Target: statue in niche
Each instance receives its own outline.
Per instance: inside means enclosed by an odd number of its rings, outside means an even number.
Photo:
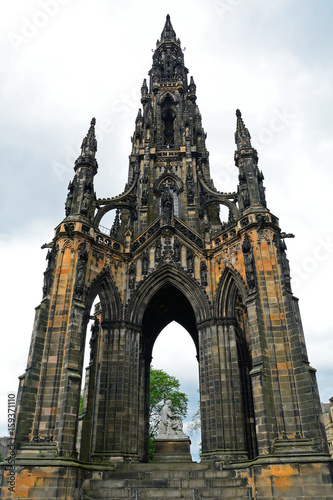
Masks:
[[[203,286],[207,286],[208,285],[207,278],[207,266],[205,262],[203,260],[200,265],[200,273],[201,283]]]
[[[43,299],[47,294],[51,286],[52,270],[52,264],[58,250],[58,246],[54,244],[53,244],[52,248],[48,250],[47,254],[46,259],[48,262],[47,267],[44,273],[43,292]]]
[[[174,256],[176,261],[179,262],[180,262],[181,258],[181,246],[179,240],[176,238],[175,237],[174,244]]]
[[[130,289],[134,289],[136,276],[136,267],[134,263],[132,263],[129,270],[129,287]]]
[[[247,282],[249,293],[252,293],[256,291],[255,271],[254,266],[254,260],[253,256],[252,249],[248,235],[246,234],[243,241],[242,250],[243,251],[245,271]]]
[[[286,255],[286,251],[287,247],[284,240],[280,238],[279,246],[281,257],[281,261],[283,272],[283,273],[285,280],[286,287],[288,291],[291,291],[291,287],[290,280],[291,282],[290,273],[290,268],[288,259]]]
[[[147,253],[145,253],[142,258],[142,274],[145,275],[148,273],[149,265],[149,261]]]
[[[194,202],[194,183],[193,174],[190,166],[188,166],[187,177],[186,181],[187,185],[188,202],[189,204],[193,204]]]
[[[156,242],[155,251],[155,263],[158,263],[160,261],[161,257],[161,242],[159,241]]]
[[[158,434],[157,439],[171,439],[169,438],[178,439],[188,439],[188,436],[184,434],[183,430],[183,426],[181,420],[177,415],[173,414],[170,407],[172,403],[171,400],[167,400],[164,405],[161,412],[161,418],[158,430]]]
[[[193,272],[194,269],[193,264],[193,252],[192,250],[188,248],[187,251],[187,259],[186,257],[187,263],[187,269],[189,272]]]
[[[262,183],[259,186],[260,202],[265,208],[266,206],[266,201],[265,192],[265,188]]]
[[[86,269],[88,257],[88,253],[86,248],[86,244],[85,241],[81,247],[78,258],[78,262],[76,278],[75,285],[75,291],[77,296],[81,296],[83,292],[83,288],[84,284]]]
[[[68,193],[65,204],[65,213],[67,217],[70,214],[73,200],[74,183],[71,181],[70,181],[68,187],[69,192]]]
[[[96,342],[98,329],[99,325],[99,321],[97,317],[95,317],[93,325],[91,327],[91,337],[89,342],[90,348],[90,364],[92,364],[94,359],[95,354]]]
[[[170,225],[171,223],[172,214],[173,210],[173,199],[172,194],[169,187],[165,187],[162,192],[161,197],[161,206],[162,224],[166,225]]]
[[[89,192],[84,192],[83,197],[82,205],[81,209],[81,213],[84,215],[87,215],[89,206],[90,196],[88,193]]]
[[[243,189],[242,188],[241,194],[244,207],[244,208],[248,208],[246,207],[250,206],[250,202],[249,193],[247,187]]]

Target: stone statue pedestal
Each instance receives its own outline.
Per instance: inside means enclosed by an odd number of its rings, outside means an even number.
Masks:
[[[154,443],[155,445],[155,450],[154,454],[153,461],[162,462],[192,462],[192,459],[190,451],[190,446],[191,442],[189,438],[180,439],[156,438]]]

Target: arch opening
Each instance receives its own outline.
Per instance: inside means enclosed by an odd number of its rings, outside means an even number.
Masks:
[[[244,436],[245,449],[250,459],[257,457],[257,443],[255,425],[255,418],[251,377],[250,373],[252,369],[252,358],[247,308],[245,302],[246,294],[244,286],[242,284],[240,276],[226,268],[220,282],[218,294],[219,298],[217,302],[217,314],[221,317],[228,318],[234,324],[237,362],[237,376],[240,392],[240,403],[239,411],[241,418]]]
[[[81,449],[83,434],[83,427],[86,417],[89,417],[89,408],[91,404],[92,392],[92,388],[94,385],[94,369],[93,365],[96,354],[96,347],[100,331],[101,317],[100,299],[97,293],[90,308],[85,320],[82,330],[81,348],[82,356],[82,370],[80,394],[80,399],[78,415],[77,435],[76,442],[76,447],[78,455],[81,455]],[[84,448],[84,444],[83,442],[82,452]]]
[[[180,383],[179,391],[186,394],[188,401],[187,414],[183,421],[183,429],[185,434],[190,435],[191,443],[191,453],[193,461],[200,461],[201,426],[199,425],[196,430],[193,429],[194,425],[193,417],[197,414],[196,422],[200,421],[199,402],[199,376],[198,363],[196,357],[196,348],[192,339],[187,330],[182,327],[179,323],[172,321],[161,331],[156,340],[153,347],[153,354],[151,367],[155,370],[162,370],[172,377],[176,377]],[[150,429],[150,436],[152,433],[152,429]]]
[[[198,334],[194,312],[192,306],[189,301],[180,290],[170,283],[164,283],[151,299],[146,308],[143,317],[142,325],[143,333],[143,347],[146,354],[151,357],[153,346],[160,332],[171,322],[175,321],[185,328],[191,336],[196,348],[197,357],[199,348],[198,341]]]

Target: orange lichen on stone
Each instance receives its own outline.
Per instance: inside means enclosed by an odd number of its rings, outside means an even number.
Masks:
[[[290,465],[286,464],[287,465],[272,465],[267,468],[263,469],[262,473],[262,477],[271,477],[273,480],[273,484],[278,488],[283,491],[287,490],[288,488],[293,486],[292,476],[298,475],[298,471]]]

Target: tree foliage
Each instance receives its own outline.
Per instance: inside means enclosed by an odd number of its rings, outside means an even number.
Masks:
[[[169,375],[163,370],[155,369],[151,366],[150,375],[150,410],[149,414],[150,428],[150,438],[155,438],[157,435],[161,412],[166,400],[171,400],[172,404],[171,407],[171,411],[182,419],[186,418],[188,403],[188,396],[184,393],[180,392],[180,383],[177,378]]]

